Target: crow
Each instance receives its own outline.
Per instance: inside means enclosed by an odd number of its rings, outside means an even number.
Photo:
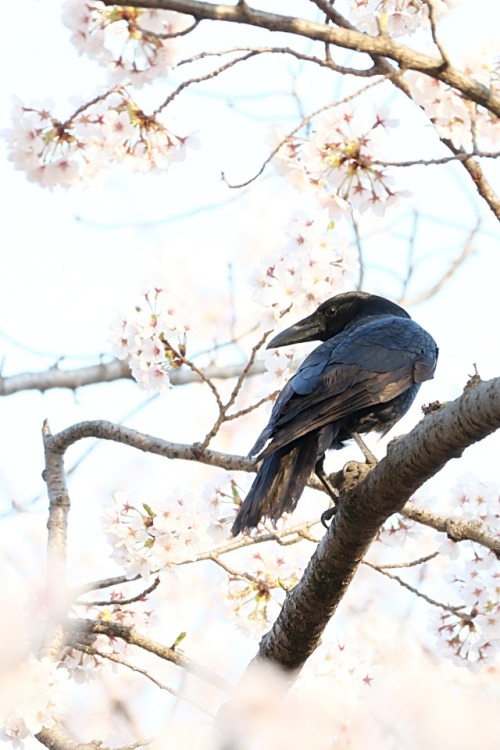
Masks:
[[[293,511],[313,470],[328,489],[323,463],[326,450],[342,448],[346,440],[354,438],[360,447],[364,445],[358,435],[370,432],[386,434],[407,411],[414,400],[422,382],[433,378],[439,352],[434,339],[412,319],[403,308],[383,297],[359,291],[350,291],[328,299],[313,313],[276,336],[268,343],[267,348],[318,340],[323,342],[309,354],[282,390],[274,404],[268,424],[248,454],[260,463],[257,474],[232,526],[232,535],[256,527],[262,518],[279,519],[284,513]]]

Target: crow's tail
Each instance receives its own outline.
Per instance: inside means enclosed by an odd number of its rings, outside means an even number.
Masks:
[[[294,510],[306,484],[315,467],[318,457],[318,447],[319,437],[309,434],[278,450],[269,455],[262,461],[255,479],[236,517],[231,531],[234,536],[244,530],[256,527],[262,517],[266,517],[276,520],[285,512],[290,512]]]

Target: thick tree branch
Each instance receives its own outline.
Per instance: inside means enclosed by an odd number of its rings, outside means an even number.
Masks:
[[[444,532],[451,540],[457,542],[466,540],[475,542],[488,549],[500,557],[500,539],[498,536],[488,532],[479,520],[462,518],[453,516],[443,516],[432,512],[427,509],[421,508],[413,503],[407,503],[404,507],[401,512],[405,517],[434,529],[440,532]]]
[[[243,3],[232,6],[202,2],[195,0],[123,0],[119,2],[104,0],[105,5],[114,5],[171,10],[190,15],[197,20],[209,19],[253,26],[273,31],[289,33],[317,41],[368,54],[391,59],[402,68],[427,73],[458,91],[471,100],[500,116],[500,96],[464,73],[451,66],[443,65],[442,58],[434,58],[420,53],[395,41],[387,35],[371,36],[353,29],[336,27],[304,19],[270,13],[254,9]]]
[[[401,510],[409,498],[424,482],[435,474],[451,459],[460,456],[464,449],[500,428],[500,377],[490,381],[467,387],[461,397],[424,418],[410,433],[389,443],[387,456],[370,471],[365,465],[350,463],[344,468],[344,485],[340,494],[338,510],[331,527],[320,543],[301,580],[287,596],[280,614],[271,631],[264,636],[257,656],[275,661],[287,670],[299,669],[319,644],[322,633],[344,595],[360,563],[381,526],[390,515]]]
[[[497,219],[500,220],[500,200],[486,179],[479,163],[470,156],[466,156],[466,152],[462,149],[456,147],[450,139],[440,138],[444,145],[459,159],[470,176],[478,192],[490,207]]]
[[[230,470],[255,471],[255,462],[242,456],[226,454],[207,449],[201,450],[199,446],[172,442],[148,435],[126,427],[102,420],[96,420],[79,423],[70,427],[51,437],[51,446],[54,451],[64,453],[69,446],[82,439],[90,437],[118,442],[145,452],[163,456],[167,458],[188,460],[217,466]]]

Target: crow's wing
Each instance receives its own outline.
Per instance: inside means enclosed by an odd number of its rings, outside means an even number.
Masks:
[[[254,447],[259,451],[270,437],[271,441],[259,455],[260,459],[304,435],[360,411],[392,400],[416,384],[432,378],[436,364],[437,352],[433,339],[411,319],[385,318],[365,323],[322,344],[310,354],[289,382],[275,404],[268,427],[264,431]]]

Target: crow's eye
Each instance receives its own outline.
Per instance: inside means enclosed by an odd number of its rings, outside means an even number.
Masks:
[[[326,310],[326,316],[330,318],[332,318],[336,316],[337,312],[337,308],[333,306]]]

